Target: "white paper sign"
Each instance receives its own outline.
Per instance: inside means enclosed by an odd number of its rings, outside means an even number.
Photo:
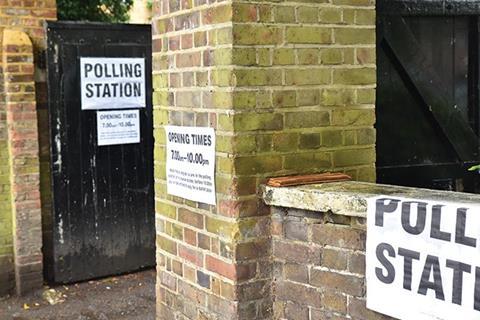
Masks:
[[[194,201],[214,205],[216,204],[215,183],[214,175],[215,161],[215,133],[213,128],[191,127],[166,126],[167,152],[166,168],[167,176],[167,193]]]
[[[368,200],[366,275],[367,279],[367,308],[401,319],[416,320],[436,319],[463,320],[480,319],[480,205],[472,205],[381,196]]]
[[[81,57],[80,62],[81,88],[82,110],[120,109],[131,108],[144,108],[146,104],[145,69],[145,58],[91,58]]]
[[[97,122],[98,144],[100,146],[137,143],[140,143],[140,127],[139,110],[123,110],[119,111],[97,111]]]

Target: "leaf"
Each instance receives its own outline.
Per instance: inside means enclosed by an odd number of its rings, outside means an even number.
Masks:
[[[480,164],[473,166],[468,169],[468,171],[479,171],[480,169]]]

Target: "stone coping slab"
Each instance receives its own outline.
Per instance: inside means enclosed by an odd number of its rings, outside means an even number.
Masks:
[[[347,182],[339,182],[318,184],[289,187],[278,187],[262,186],[262,194],[264,202],[268,205],[273,206],[292,208],[321,212],[330,212],[339,215],[359,217],[366,218],[367,210],[367,199],[373,197],[382,195],[427,200],[456,203],[475,204],[480,204],[480,195],[456,192],[443,191],[369,183],[361,182],[349,181]]]

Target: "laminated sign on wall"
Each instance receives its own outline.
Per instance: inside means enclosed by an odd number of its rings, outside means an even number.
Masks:
[[[167,193],[194,201],[214,205],[216,204],[214,171],[215,165],[215,133],[213,128],[166,126],[167,150],[166,170],[167,176]]]
[[[81,88],[82,110],[116,109],[135,108],[144,108],[146,104],[145,67],[145,58],[101,58],[81,57],[80,62]]]
[[[372,310],[401,319],[416,320],[432,319],[467,320],[480,319],[480,205],[437,201],[431,201],[384,196],[368,199],[366,271],[367,289],[367,307]]]

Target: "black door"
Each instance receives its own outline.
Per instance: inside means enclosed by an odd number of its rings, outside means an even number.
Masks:
[[[48,89],[51,154],[51,166],[53,206],[51,221],[47,221],[50,230],[45,230],[44,247],[47,279],[56,283],[72,282],[128,272],[155,265],[154,193],[153,184],[153,134],[151,92],[151,26],[135,25],[122,25],[49,22],[47,27]],[[97,110],[81,110],[80,79],[80,57],[133,57],[145,59],[146,89],[146,108],[139,108],[140,128],[140,143],[99,146],[97,139]]]
[[[478,2],[473,6],[464,1],[411,0],[379,0],[378,5],[377,36],[377,102],[376,106],[377,124],[377,180],[382,183],[450,190],[474,192],[479,189],[476,185],[478,173],[467,171],[470,167],[478,162],[479,100],[479,32],[478,16],[480,12]]]

